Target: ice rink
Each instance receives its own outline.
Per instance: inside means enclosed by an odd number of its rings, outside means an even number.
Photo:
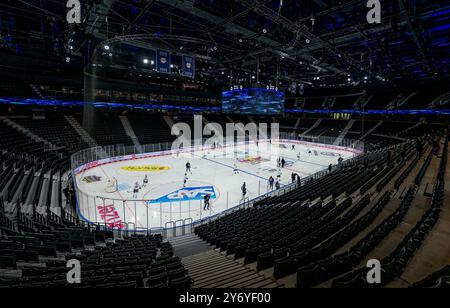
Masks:
[[[327,168],[331,164],[336,165],[341,156],[345,161],[358,155],[358,151],[348,148],[281,140],[272,142],[266,141],[257,144],[243,144],[221,148],[206,148],[180,152],[161,152],[147,155],[116,158],[100,163],[95,163],[80,169],[76,175],[79,214],[87,221],[104,223],[113,228],[141,229],[167,227],[174,223],[195,221],[214,215],[271,191],[267,180],[272,176],[275,180],[279,179],[281,187],[292,183],[292,173],[298,174],[302,179]],[[117,179],[117,192],[107,193],[108,180]],[[204,197],[207,193],[211,196],[210,209],[204,209]],[[285,161],[285,168],[277,168],[278,161],[282,157]],[[247,193],[244,200],[241,189],[245,181]],[[142,182],[147,174],[150,183],[146,185]],[[138,193],[133,193],[136,182],[140,189]],[[187,161],[191,166],[191,171],[186,172]]]

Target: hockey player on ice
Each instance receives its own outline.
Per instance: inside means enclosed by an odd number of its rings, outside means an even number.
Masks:
[[[203,210],[206,211],[206,210],[210,210],[210,201],[211,197],[210,194],[206,194],[204,197],[204,206]]]
[[[237,163],[234,163],[233,168],[233,173],[235,174],[239,174],[239,170],[236,164]]]
[[[271,176],[270,176],[269,180],[269,184],[270,190],[273,190],[274,186],[275,179]]]
[[[283,157],[281,160],[281,168],[285,168],[286,162],[286,161]]]
[[[133,190],[133,198],[135,198],[136,199],[138,195],[140,189],[139,186],[138,182],[136,182]]]
[[[143,183],[142,187],[146,187],[149,181],[148,177],[146,174],[143,180]]]
[[[246,183],[245,181],[241,187],[242,196],[242,200],[245,200],[247,194],[247,190]]]
[[[188,179],[187,173],[185,173],[184,179],[183,188],[186,188]]]
[[[281,168],[278,168],[277,175],[277,181],[281,181],[282,172]]]
[[[186,173],[192,173],[191,170],[191,166],[190,162],[187,162],[186,165]]]

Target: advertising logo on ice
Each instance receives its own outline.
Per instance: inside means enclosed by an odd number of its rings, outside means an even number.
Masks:
[[[203,186],[201,187],[188,187],[178,190],[154,200],[153,200],[148,203],[161,203],[178,202],[185,201],[202,200],[208,193],[211,197],[211,199],[216,199],[217,197],[215,189],[213,186]]]

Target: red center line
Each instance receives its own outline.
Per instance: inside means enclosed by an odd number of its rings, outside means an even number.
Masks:
[[[137,216],[132,209],[128,206],[126,202],[125,203],[125,205],[128,209],[133,215],[135,217]],[[110,178],[106,173],[102,166],[100,165],[99,167],[107,178],[110,180]],[[123,201],[125,201],[125,198],[121,195],[120,191],[119,190],[116,192]],[[140,222],[136,221],[135,222],[136,224],[140,224]],[[142,223],[140,226],[143,227]],[[114,206],[114,201],[113,204]],[[126,221],[125,223],[127,223]],[[125,213],[124,214],[125,216]]]

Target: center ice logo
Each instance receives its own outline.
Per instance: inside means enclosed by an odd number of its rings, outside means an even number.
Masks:
[[[148,203],[161,203],[178,202],[185,201],[202,200],[208,193],[211,197],[212,200],[217,198],[214,186],[204,186],[202,187],[189,187],[181,189],[159,198],[151,201]]]
[[[255,157],[249,156],[245,156],[247,157],[239,158],[238,160],[239,162],[244,163],[248,163],[254,165],[255,165],[266,162],[270,161],[270,160],[263,158],[259,156]]]

